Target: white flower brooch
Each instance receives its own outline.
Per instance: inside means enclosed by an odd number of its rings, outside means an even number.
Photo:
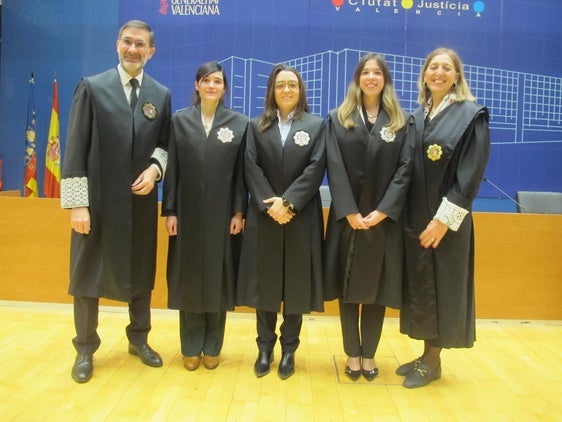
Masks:
[[[224,143],[228,143],[233,141],[234,135],[232,130],[226,127],[222,127],[224,128],[220,128],[217,132],[217,136],[220,141]]]
[[[296,132],[293,138],[295,142],[296,145],[301,146],[305,146],[309,144],[310,138],[309,134],[307,132],[303,131],[300,131]]]
[[[386,127],[383,127],[380,132],[380,135],[383,140],[388,143],[395,141],[396,135],[394,131],[392,131]]]

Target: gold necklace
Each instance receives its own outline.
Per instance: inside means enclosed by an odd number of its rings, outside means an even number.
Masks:
[[[377,112],[374,114],[370,114],[366,107],[364,107],[366,113],[370,122],[372,119],[373,121],[377,118],[379,113],[379,109],[378,107],[376,108]]]

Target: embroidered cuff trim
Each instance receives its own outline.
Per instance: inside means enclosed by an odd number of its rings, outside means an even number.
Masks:
[[[468,213],[468,211],[448,201],[446,197],[443,197],[441,204],[434,217],[433,218],[441,222],[447,226],[451,230],[457,232],[464,218]]]
[[[88,181],[87,177],[74,177],[72,178],[63,178],[61,181],[61,207],[65,209],[68,208],[87,207],[89,206],[88,185]]]
[[[161,148],[156,148],[154,152],[151,157],[151,159],[153,159],[157,161],[160,167],[161,172],[160,177],[161,179],[164,174],[165,174],[167,166],[168,159],[168,155],[167,151]]]

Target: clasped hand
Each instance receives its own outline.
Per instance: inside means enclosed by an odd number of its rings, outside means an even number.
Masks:
[[[386,214],[377,210],[374,210],[365,217],[362,216],[361,213],[351,214],[347,215],[346,218],[350,226],[355,230],[366,230],[376,225],[386,218],[387,216]]]
[[[267,214],[275,221],[279,224],[285,224],[291,221],[295,214],[288,208],[283,205],[283,201],[281,197],[272,197],[263,201],[264,204],[273,204],[267,209]]]

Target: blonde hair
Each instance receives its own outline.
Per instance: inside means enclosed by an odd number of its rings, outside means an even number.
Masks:
[[[387,64],[382,55],[373,53],[368,53],[360,59],[355,69],[354,76],[348,87],[346,97],[337,110],[338,119],[344,128],[350,129],[356,126],[352,116],[355,111],[363,104],[362,97],[362,91],[360,87],[360,77],[366,63],[371,60],[375,60],[382,71],[384,76],[384,85],[381,97],[382,108],[386,111],[390,118],[389,129],[396,132],[402,128],[406,122],[404,114],[398,101],[396,93],[393,87],[392,77]]]
[[[424,76],[430,63],[436,56],[444,54],[448,56],[452,61],[458,76],[457,82],[452,86],[451,91],[456,94],[458,103],[465,100],[474,102],[475,98],[471,92],[464,74],[462,62],[458,54],[454,50],[447,48],[441,47],[434,50],[428,55],[426,59],[418,80],[418,90],[419,88],[418,103],[425,106],[431,97],[431,93],[424,81]]]

